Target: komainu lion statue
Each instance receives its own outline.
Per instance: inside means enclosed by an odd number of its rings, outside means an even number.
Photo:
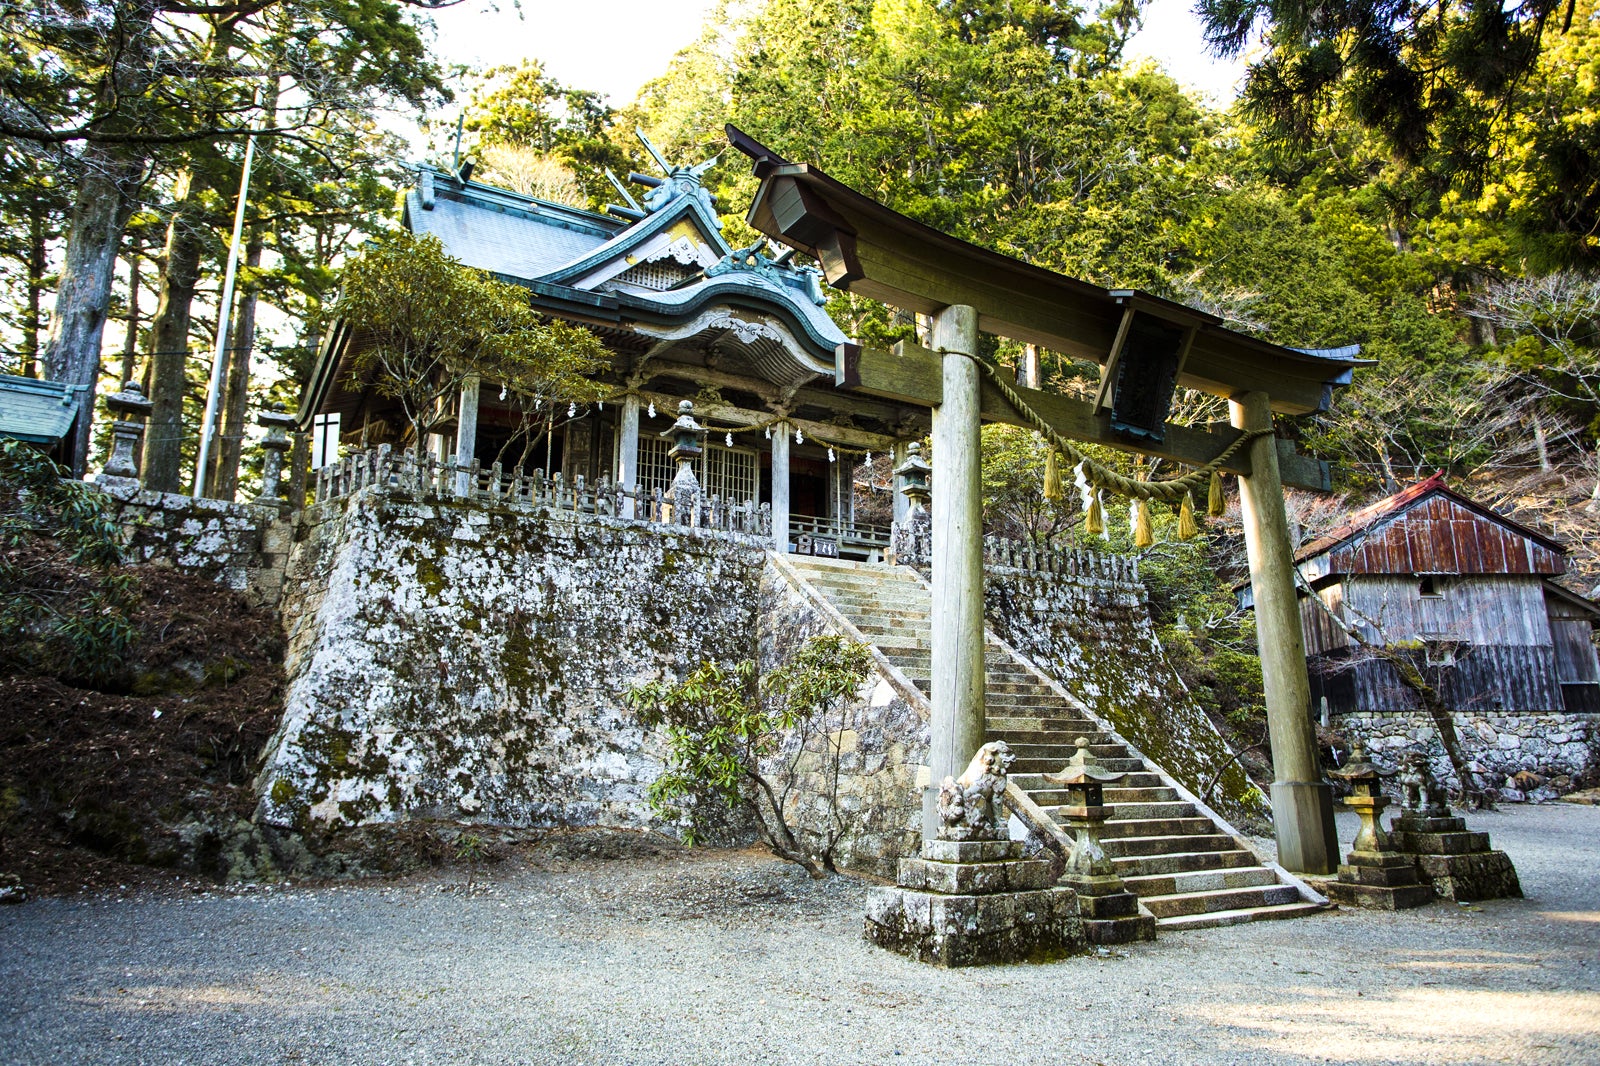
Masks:
[[[1006,789],[1008,768],[1015,759],[1006,742],[997,741],[984,744],[977,752],[960,778],[946,777],[941,785],[938,803],[940,822],[939,839],[961,841],[996,840],[1008,839],[1000,801]]]
[[[1449,817],[1449,810],[1444,791],[1432,774],[1429,759],[1423,751],[1411,750],[1401,754],[1399,781],[1401,788],[1403,809],[1427,817]]]

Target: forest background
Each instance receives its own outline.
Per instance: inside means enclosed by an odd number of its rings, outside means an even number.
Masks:
[[[1600,30],[1593,0],[1322,5],[1201,0],[1209,47],[1235,55],[1257,34],[1264,42],[1237,102],[1222,110],[1189,95],[1156,66],[1122,57],[1141,16],[1138,0],[1106,0],[1098,9],[1047,0],[758,0],[715,7],[696,41],[626,105],[549,77],[538,59],[489,70],[444,69],[430,55],[429,3],[388,0],[34,0],[0,10],[0,344],[5,371],[111,388],[139,380],[156,405],[142,459],[148,485],[189,489],[245,139],[256,133],[257,154],[226,362],[221,442],[202,489],[229,499],[255,476],[246,442],[251,409],[276,399],[293,406],[337,303],[341,264],[367,241],[393,227],[419,123],[429,162],[473,161],[476,179],[596,210],[615,197],[602,171],[650,170],[635,128],[678,162],[725,156],[707,176],[735,246],[754,238],[741,217],[754,185],[741,158],[726,158],[724,122],[912,216],[978,244],[1103,285],[1146,289],[1220,314],[1232,327],[1300,348],[1360,344],[1370,360],[1326,414],[1280,421],[1279,431],[1334,465],[1335,497],[1295,496],[1292,514],[1306,537],[1325,530],[1350,509],[1439,469],[1479,501],[1564,539],[1575,551],[1572,587],[1592,596],[1600,583]],[[1229,592],[1242,554],[1231,517],[1192,543],[1162,535],[1143,553],[1158,625],[1197,693],[1248,737],[1261,723],[1252,632]],[[1082,500],[1044,498],[1044,444],[1023,430],[986,429],[986,520],[992,532],[1132,552],[1127,519],[1114,517],[1106,537],[1084,537]],[[829,307],[847,333],[874,342],[913,334],[915,323],[879,305],[836,293]],[[1045,351],[1039,355],[1045,387],[1073,393],[1094,387],[1098,369]],[[1183,395],[1176,420],[1202,423],[1226,417],[1213,398]],[[80,471],[107,436],[103,418],[77,444]],[[985,357],[1016,367],[1026,353],[990,337]],[[1143,477],[1174,472],[1107,454]],[[862,482],[887,485],[882,462]]]

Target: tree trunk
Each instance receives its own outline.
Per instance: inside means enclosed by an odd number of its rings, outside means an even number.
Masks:
[[[262,238],[258,234],[252,236],[246,250],[244,283],[231,329],[221,416],[220,439],[217,444],[206,493],[207,497],[232,501],[236,496],[242,447],[246,430],[248,389],[255,329],[255,316],[258,293],[252,272],[260,266],[263,250]]]
[[[180,492],[182,480],[182,447],[184,440],[183,401],[186,390],[192,305],[199,274],[202,240],[194,202],[197,186],[192,174],[179,178],[180,192],[167,232],[165,261],[161,275],[159,303],[151,323],[150,356],[150,399],[153,404],[144,445],[143,477],[146,488],[166,492]]]
[[[101,365],[101,343],[111,295],[115,260],[144,175],[145,161],[141,151],[91,143],[80,160],[82,170],[65,249],[57,296],[44,361],[46,378],[84,387],[77,397],[75,430],[66,450],[73,477],[81,477],[85,473],[97,381]]]
[[[140,320],[139,293],[141,285],[142,247],[137,241],[128,253],[129,269],[129,294],[121,372],[118,377],[118,385],[135,380],[138,351],[138,335]]]
[[[34,377],[38,372],[44,279],[47,266],[45,223],[46,210],[40,197],[35,197],[29,217],[28,240],[28,257],[27,302],[23,320],[22,355],[19,373],[25,377]]]

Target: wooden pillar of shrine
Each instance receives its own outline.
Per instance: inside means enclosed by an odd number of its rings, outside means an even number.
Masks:
[[[1247,554],[1250,570],[1274,771],[1271,798],[1280,864],[1290,871],[1315,875],[1333,874],[1339,861],[1330,787],[1322,781],[1315,735],[1310,714],[1310,691],[1301,621],[1294,580],[1294,547],[1289,534],[1275,437],[1266,435],[1249,444],[1250,476],[1239,478]],[[1272,429],[1270,399],[1265,392],[1248,392],[1230,401],[1232,425],[1245,432]]]
[[[932,714],[928,789],[924,794],[924,838],[933,840],[939,827],[936,806],[939,783],[947,776],[959,776],[984,740],[984,606],[983,601],[980,373],[976,360],[979,330],[976,310],[967,305],[950,305],[933,315],[933,347],[941,352],[942,400],[933,411],[932,575],[931,692]]]

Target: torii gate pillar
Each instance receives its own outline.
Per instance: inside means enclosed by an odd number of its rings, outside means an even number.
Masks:
[[[1333,874],[1339,862],[1331,790],[1321,779],[1315,735],[1309,713],[1310,695],[1302,628],[1294,581],[1294,548],[1289,536],[1275,437],[1268,435],[1250,443],[1251,475],[1239,478],[1242,513],[1253,594],[1274,773],[1271,800],[1280,864],[1290,871],[1315,875]],[[1244,431],[1272,430],[1270,399],[1265,392],[1249,392],[1230,400],[1232,426]]]
[[[967,305],[950,305],[934,314],[933,347],[941,353],[942,401],[932,412],[932,445],[936,484],[932,497],[931,686],[932,714],[928,788],[923,797],[923,839],[934,840],[939,827],[936,806],[939,783],[947,776],[959,776],[984,740],[984,609],[982,559],[981,412],[980,372],[975,362],[979,335],[977,311]]]

